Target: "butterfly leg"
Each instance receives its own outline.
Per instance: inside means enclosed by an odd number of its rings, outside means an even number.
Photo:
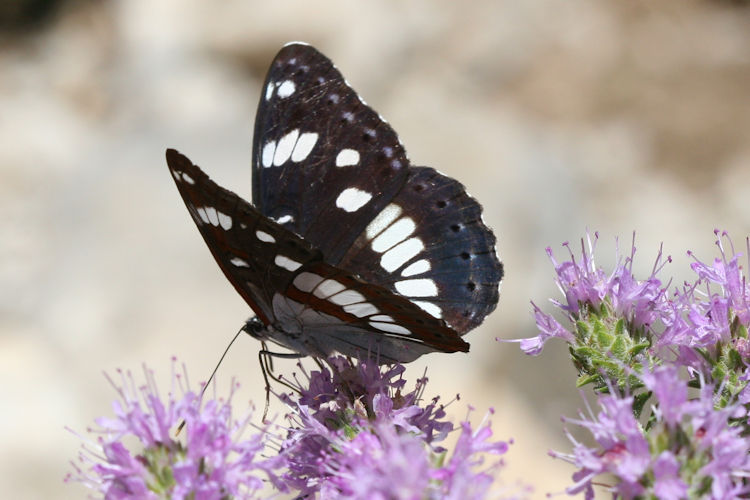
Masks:
[[[262,421],[265,423],[270,401],[270,379],[291,389],[296,390],[295,388],[281,378],[276,376],[273,372],[273,358],[292,359],[299,359],[306,356],[298,353],[280,353],[267,350],[265,341],[261,343],[263,347],[259,352],[259,361],[264,379],[266,396]]]

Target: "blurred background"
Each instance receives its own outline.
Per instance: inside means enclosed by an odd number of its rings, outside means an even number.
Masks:
[[[535,335],[530,299],[549,311],[548,298],[558,296],[545,246],[565,257],[561,242],[577,243],[587,229],[601,232],[597,263],[612,268],[616,236],[627,250],[636,231],[636,273],[647,277],[661,242],[674,260],[660,276],[677,284],[690,277],[686,249],[706,260],[716,256],[713,228],[728,229],[739,247],[750,232],[750,10],[745,2],[699,1],[610,1],[584,0],[359,2],[144,0],[5,0],[0,3],[0,357],[0,486],[3,498],[83,498],[85,488],[61,483],[80,444],[63,426],[84,432],[97,416],[110,414],[114,392],[102,376],[104,369],[154,367],[166,389],[171,355],[185,362],[194,383],[206,379],[224,347],[251,311],[220,273],[182,203],[164,161],[165,147],[179,148],[221,184],[249,198],[252,125],[262,79],[273,56],[286,41],[303,39],[330,56],[356,90],[394,126],[414,163],[430,165],[460,180],[485,207],[485,220],[495,231],[506,269],[500,305],[482,326],[467,336],[473,347],[469,355],[429,355],[409,366],[410,381],[428,368],[427,396],[462,397],[448,408],[453,421],[464,418],[471,403],[475,422],[492,406],[495,438],[514,438],[502,480],[534,484],[536,499],[571,485],[569,465],[546,456],[549,449],[569,450],[559,416],[573,416],[582,403],[564,344],[551,342],[538,358],[523,356],[516,345],[494,341]],[[244,386],[237,404],[251,401],[263,408],[263,384],[256,358],[259,344],[248,337],[236,343],[218,374],[221,389],[236,375]],[[276,367],[290,374],[294,362],[281,362]]]

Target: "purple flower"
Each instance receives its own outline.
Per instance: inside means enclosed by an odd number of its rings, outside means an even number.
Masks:
[[[748,355],[747,329],[750,324],[750,289],[739,262],[740,254],[735,252],[731,240],[727,234],[716,230],[717,244],[722,258],[716,258],[711,265],[699,261],[692,252],[687,252],[694,260],[690,267],[699,277],[694,283],[675,293],[671,314],[664,318],[665,328],[658,340],[659,347],[679,351],[678,361],[682,364],[703,370],[704,360],[687,355],[687,349],[705,348],[718,357],[725,355],[721,350],[726,344],[732,347],[747,361]],[[731,250],[731,256],[725,248],[722,239],[726,239]]]
[[[402,366],[381,367],[374,363],[365,361],[354,363],[342,357],[334,357],[328,361],[335,370],[323,369],[309,373],[301,372],[311,383],[295,378],[296,392],[282,396],[290,407],[288,435],[280,447],[290,470],[283,477],[289,487],[300,492],[301,496],[316,495],[322,498],[414,499],[429,498],[484,498],[502,462],[498,461],[482,469],[485,454],[501,455],[507,451],[507,443],[491,441],[489,422],[485,422],[474,432],[468,420],[462,423],[457,445],[447,461],[448,452],[437,445],[453,430],[452,424],[444,421],[445,412],[436,399],[425,406],[420,405],[427,378],[418,379],[414,390],[402,395],[405,383]],[[315,399],[308,387],[326,387],[326,392]]]
[[[641,375],[641,379],[648,390],[652,391],[659,404],[655,409],[659,416],[669,428],[674,428],[680,421],[687,408],[688,402],[688,388],[684,380],[680,379],[678,372],[673,367],[667,366],[661,368],[657,368],[652,371],[646,371]]]
[[[176,498],[215,499],[235,497],[256,499],[266,480],[283,489],[283,484],[277,479],[276,471],[284,465],[283,457],[261,458],[267,439],[266,432],[253,433],[246,438],[241,435],[246,430],[249,416],[241,421],[232,418],[231,400],[237,385],[233,383],[228,400],[211,400],[202,405],[198,396],[183,385],[183,377],[172,370],[172,388],[181,392],[179,396],[171,392],[165,401],[161,398],[152,372],[144,367],[145,385],[138,387],[132,375],[118,371],[120,378],[119,384],[107,377],[120,396],[113,404],[114,418],[100,418],[96,420],[99,436],[95,445],[84,448],[79,457],[82,466],[73,464],[75,472],[67,476],[65,481],[80,481],[109,499],[126,498]],[[175,426],[185,421],[184,439],[178,440],[173,433]]]
[[[80,454],[81,463],[65,480],[83,482],[106,498],[248,499],[261,497],[261,491],[268,483],[278,491],[293,491],[296,497],[400,499],[445,498],[485,498],[503,461],[499,459],[485,463],[486,455],[501,456],[507,451],[508,443],[493,441],[488,418],[474,431],[468,420],[462,422],[457,444],[452,454],[437,445],[454,429],[437,398],[423,406],[422,397],[427,378],[420,378],[412,391],[404,393],[403,366],[380,366],[372,361],[357,363],[341,356],[328,359],[328,367],[309,373],[303,369],[286,384],[294,392],[278,396],[290,406],[289,427],[284,429],[285,437],[265,427],[243,439],[249,417],[239,422],[231,418],[231,401],[236,384],[226,401],[219,399],[201,403],[198,395],[183,387],[183,378],[173,372],[172,388],[182,393],[179,397],[170,392],[165,400],[159,395],[152,371],[144,369],[147,383],[138,389],[132,375],[120,373],[119,384],[109,380],[121,396],[113,405],[115,417],[98,419],[98,442]],[[177,440],[172,431],[181,420],[185,422],[184,440]]]
[[[714,387],[704,385],[698,398],[688,399],[687,380],[680,378],[677,366],[667,365],[651,370],[645,370],[639,381],[651,391],[653,412],[647,429],[634,416],[635,395],[619,395],[610,387],[612,394],[600,395],[598,401],[601,411],[597,414],[575,420],[567,419],[566,422],[581,426],[591,432],[596,445],[592,447],[582,444],[566,431],[574,447],[572,454],[550,452],[553,456],[567,460],[579,468],[573,476],[575,484],[566,490],[570,494],[585,492],[588,498],[592,498],[594,481],[601,480],[598,476],[608,473],[615,478],[609,489],[621,498],[644,497],[666,498],[703,497],[720,499],[733,497],[750,491],[744,480],[750,473],[750,438],[743,436],[742,427],[735,424],[738,419],[747,418],[744,408],[738,402],[717,409]]]
[[[691,267],[701,279],[708,283],[712,283],[720,286],[722,297],[726,299],[729,306],[742,323],[746,325],[750,324],[750,305],[748,285],[737,259],[743,254],[736,253],[732,242],[727,233],[714,230],[717,237],[716,244],[721,254],[721,259],[715,259],[713,265],[709,267],[696,259]],[[722,237],[727,239],[732,254],[730,258],[722,242]],[[748,255],[750,258],[750,239],[746,243],[748,250]],[[689,251],[689,255],[694,256]]]
[[[537,305],[532,302],[534,310],[534,316],[537,327],[541,333],[535,337],[513,340],[518,341],[523,352],[529,355],[536,355],[540,354],[545,343],[548,339],[553,337],[560,338],[571,344],[575,342],[575,336],[570,331],[566,329],[552,316],[544,313]]]
[[[370,430],[362,430],[350,439],[340,434],[336,436],[332,442],[326,459],[320,466],[326,477],[320,488],[320,496],[324,498],[339,497],[357,499],[422,499],[430,488],[431,472],[430,456],[421,439],[410,434],[398,433],[395,427],[378,422]]]
[[[446,499],[483,498],[487,495],[502,461],[496,461],[483,470],[484,454],[502,455],[507,451],[507,443],[490,441],[492,433],[487,422],[474,432],[468,420],[461,423],[461,435],[449,460],[443,460],[447,452],[437,452],[424,441],[423,437],[417,434],[400,432],[399,428],[386,421],[376,419],[368,426],[364,426],[351,438],[344,432],[336,432],[321,428],[319,424],[311,422],[311,427],[292,433],[292,440],[304,434],[306,438],[315,436],[328,445],[309,455],[311,448],[304,446],[308,452],[306,464],[316,464],[305,471],[305,487],[300,488],[303,495],[317,494],[322,498],[387,499],[410,499],[435,498]]]
[[[654,480],[653,492],[656,497],[663,500],[678,500],[686,498],[688,489],[686,483],[680,478],[679,471],[680,465],[676,457],[670,451],[663,451],[656,459],[653,464]]]
[[[308,373],[298,364],[302,378],[295,377],[290,383],[296,392],[277,395],[292,408],[304,407],[306,412],[321,423],[329,426],[335,421],[340,427],[359,419],[373,417],[391,422],[405,431],[422,433],[428,443],[441,442],[453,428],[452,424],[443,420],[445,416],[444,408],[437,397],[424,407],[419,405],[428,379],[425,377],[418,379],[413,390],[403,393],[406,382],[402,377],[405,368],[401,365],[381,366],[374,362],[363,361],[355,363],[342,356],[332,356],[328,361],[331,368],[323,367]]]
[[[659,306],[663,298],[664,291],[656,275],[671,258],[667,256],[666,261],[662,261],[662,250],[660,249],[651,275],[645,280],[636,280],[632,273],[632,265],[636,250],[634,242],[631,246],[631,254],[623,260],[618,254],[618,265],[610,275],[595,265],[594,254],[599,233],[595,233],[593,243],[587,235],[588,246],[581,240],[581,260],[577,260],[568,243],[562,245],[568,249],[570,260],[558,264],[549,246],[546,251],[555,268],[558,286],[566,298],[566,304],[557,304],[573,318],[577,318],[584,314],[586,308],[598,309],[603,303],[608,302],[614,312],[627,318],[635,326],[648,326],[658,318]]]
[[[643,280],[636,279],[631,271],[636,250],[633,243],[630,255],[624,259],[618,255],[618,264],[613,272],[609,274],[595,264],[594,254],[598,237],[596,232],[593,241],[587,236],[588,245],[581,241],[581,257],[577,258],[567,242],[563,244],[569,254],[569,260],[558,263],[549,247],[547,253],[555,269],[557,285],[565,297],[565,302],[551,301],[566,314],[570,326],[564,326],[550,315],[544,313],[536,304],[532,303],[536,323],[540,334],[535,337],[520,340],[520,347],[527,354],[536,355],[540,353],[545,342],[552,337],[560,338],[574,346],[586,344],[592,337],[591,330],[596,329],[591,323],[588,331],[582,332],[576,322],[581,321],[588,325],[592,319],[604,322],[603,326],[614,334],[617,319],[625,319],[625,334],[644,333],[663,316],[669,304],[665,296],[665,289],[656,277],[666,263],[671,261],[670,257],[664,258],[660,248],[650,276]],[[611,349],[610,341],[601,346],[606,353]],[[639,341],[633,337],[633,345],[624,350],[636,347]],[[633,352],[643,348],[638,346]]]
[[[581,304],[590,304],[595,307],[599,306],[610,286],[611,278],[595,265],[594,252],[598,238],[598,233],[595,234],[593,243],[588,236],[588,252],[582,239],[581,242],[581,258],[579,263],[567,242],[563,243],[570,256],[570,261],[557,262],[550,247],[546,247],[546,252],[554,267],[557,275],[557,284],[566,299],[566,304],[556,303],[571,316],[579,316]]]
[[[494,476],[502,465],[502,461],[497,461],[483,470],[479,470],[484,464],[484,458],[485,454],[501,455],[507,453],[509,442],[491,442],[492,433],[489,421],[486,417],[477,430],[473,430],[468,418],[461,423],[461,431],[451,457],[445,465],[433,473],[433,477],[442,481],[440,498],[451,499],[482,498],[487,495],[494,480]]]
[[[750,325],[750,288],[739,263],[740,258],[727,234],[715,231],[720,257],[706,265],[693,256],[692,270],[698,275],[694,283],[686,284],[669,296],[657,276],[671,259],[663,255],[661,246],[649,277],[639,280],[631,273],[636,249],[633,244],[628,257],[617,256],[618,263],[611,274],[595,266],[594,253],[598,236],[581,243],[581,256],[577,257],[565,243],[571,258],[561,263],[547,250],[555,268],[557,284],[565,296],[565,302],[552,301],[567,315],[567,322],[559,321],[532,303],[539,335],[519,340],[521,349],[529,355],[538,355],[549,338],[557,337],[569,343],[573,362],[579,372],[578,385],[593,383],[598,390],[606,389],[608,382],[618,386],[626,382],[629,370],[639,372],[641,365],[654,366],[666,361],[688,367],[696,385],[700,378],[714,385],[722,384],[729,395],[741,394],[745,400],[750,400],[750,391],[744,390],[750,377],[745,377],[746,366],[750,366],[750,341],[747,336]],[[750,253],[750,239],[747,244]]]
[[[581,468],[574,477],[576,484],[566,490],[570,494],[576,494],[582,491],[592,491],[592,481],[599,475],[609,473],[615,475],[620,481],[618,487],[623,492],[627,491],[629,495],[640,495],[643,491],[640,481],[647,470],[651,459],[648,442],[632,412],[633,396],[621,398],[610,395],[600,397],[599,402],[602,410],[594,419],[588,420],[581,414],[579,419],[564,419],[565,422],[585,427],[590,431],[598,445],[597,449],[592,449],[579,442],[566,429],[566,434],[574,445],[573,453],[569,455],[551,451],[552,456],[566,460]]]
[[[660,318],[664,310],[666,290],[656,275],[667,263],[671,262],[671,257],[667,256],[663,262],[663,248],[660,247],[650,276],[644,280],[636,280],[632,272],[632,267],[636,249],[633,243],[631,247],[631,255],[625,260],[624,264],[616,268],[611,284],[611,288],[608,295],[611,299],[612,307],[616,315],[626,318],[632,328],[649,327]]]

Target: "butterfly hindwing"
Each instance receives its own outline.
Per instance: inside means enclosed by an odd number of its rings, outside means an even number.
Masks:
[[[495,308],[499,295],[498,286],[503,274],[502,266],[495,252],[495,238],[492,232],[482,221],[480,205],[468,194],[460,183],[428,167],[410,167],[407,183],[386,207],[362,232],[339,264],[360,275],[369,282],[376,283],[408,298],[434,317],[442,319],[460,334],[473,329]]]

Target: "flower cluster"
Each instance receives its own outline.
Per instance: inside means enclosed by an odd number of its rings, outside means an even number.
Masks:
[[[266,444],[266,431],[244,437],[251,414],[240,420],[232,418],[231,400],[237,385],[233,382],[228,400],[211,400],[203,404],[196,393],[186,386],[187,378],[175,370],[176,363],[173,359],[172,389],[163,401],[152,371],[144,368],[146,383],[138,387],[132,374],[119,371],[119,383],[108,378],[120,397],[113,403],[114,417],[96,419],[98,440],[85,446],[79,456],[80,465],[73,463],[74,471],[65,480],[82,482],[108,499],[142,498],[147,499],[171,498],[182,499],[259,498],[266,481],[280,488],[285,488],[276,473],[284,463],[279,457],[263,458],[261,454]],[[179,423],[185,423],[184,439],[178,439],[173,432]],[[134,440],[139,445],[127,447]]]
[[[425,405],[420,405],[427,379],[421,377],[412,391],[404,393],[403,365],[382,366],[368,362],[354,362],[344,357],[332,357],[310,374],[299,365],[301,374],[284,383],[293,391],[275,395],[289,407],[288,426],[264,426],[245,438],[242,431],[247,430],[249,416],[241,421],[231,419],[231,398],[201,403],[199,395],[182,386],[179,398],[171,391],[165,402],[160,398],[152,372],[145,370],[147,383],[138,389],[131,374],[121,374],[121,382],[113,383],[121,398],[114,405],[115,418],[97,420],[99,437],[97,443],[85,447],[67,480],[83,482],[106,498],[179,498],[202,499],[265,498],[272,492],[293,492],[295,497],[316,498],[406,499],[417,498],[485,498],[503,461],[499,457],[485,464],[486,456],[498,457],[507,451],[508,443],[491,440],[492,432],[487,417],[475,430],[467,418],[457,429],[445,419],[445,411],[437,398]],[[459,433],[452,453],[439,446],[451,432]],[[172,432],[180,421],[185,423],[185,440],[178,440]],[[183,378],[173,370],[173,387],[182,385]],[[136,437],[138,446],[125,446]]]
[[[593,383],[597,389],[605,389],[609,383],[619,384],[628,380],[626,367],[637,367],[642,359],[641,353],[652,345],[655,326],[669,310],[666,289],[656,276],[671,258],[664,259],[660,249],[650,276],[644,280],[638,280],[633,276],[632,267],[636,249],[632,245],[630,255],[624,258],[618,253],[618,264],[613,272],[608,274],[596,266],[594,256],[598,234],[595,234],[593,242],[589,236],[587,248],[582,241],[581,258],[577,259],[567,243],[570,260],[558,263],[549,247],[547,252],[555,268],[557,285],[566,298],[564,302],[552,301],[565,315],[569,324],[566,328],[551,315],[545,313],[533,302],[535,320],[540,333],[535,337],[521,340],[521,347],[527,354],[538,355],[546,341],[555,337],[569,342],[574,363],[580,374],[578,386]]]
[[[566,423],[582,426],[592,434],[597,446],[593,449],[577,441],[566,429],[566,433],[573,445],[573,453],[550,452],[554,457],[566,460],[580,467],[574,476],[575,484],[566,490],[571,494],[585,493],[586,498],[594,498],[593,482],[600,474],[612,474],[618,481],[609,488],[620,498],[649,498],[670,499],[693,498],[735,498],[750,492],[750,486],[744,482],[744,477],[750,470],[750,439],[742,434],[742,427],[733,424],[738,419],[747,419],[747,414],[743,406],[737,402],[718,409],[713,387],[704,385],[698,397],[689,399],[687,381],[681,378],[675,365],[665,365],[642,373],[638,377],[653,395],[652,413],[645,427],[633,413],[634,397],[612,391],[597,398],[601,411],[595,416],[590,408],[588,418],[582,413],[578,419],[565,419]]]
[[[615,271],[607,273],[593,263],[597,236],[583,247],[578,260],[566,243],[571,258],[559,264],[548,248],[565,301],[552,301],[566,318],[562,323],[533,304],[539,335],[519,342],[526,354],[539,355],[546,341],[556,336],[569,344],[573,362],[579,372],[578,385],[593,384],[601,410],[596,416],[590,408],[587,416],[565,421],[589,430],[597,444],[590,448],[568,435],[574,446],[572,454],[551,453],[576,465],[575,484],[566,490],[572,494],[583,491],[592,499],[594,481],[602,481],[601,474],[611,474],[615,481],[608,487],[618,498],[733,498],[750,492],[750,439],[750,422],[744,405],[750,403],[747,330],[750,325],[750,290],[731,241],[725,233],[716,232],[720,257],[707,266],[692,255],[696,279],[670,294],[657,276],[671,259],[659,251],[650,276],[638,280],[632,273],[635,245],[626,259],[618,255]]]
[[[281,447],[290,467],[284,478],[289,486],[305,495],[319,494],[323,499],[339,495],[349,498],[484,498],[493,482],[493,473],[502,465],[499,460],[482,470],[484,453],[503,455],[509,446],[504,442],[491,442],[492,431],[487,420],[475,431],[468,420],[462,422],[458,442],[449,458],[446,450],[438,445],[454,430],[453,425],[444,420],[445,413],[437,398],[424,406],[420,406],[427,378],[420,378],[411,392],[403,393],[406,382],[402,377],[404,369],[401,365],[383,367],[367,362],[355,363],[343,357],[329,358],[329,366],[309,373],[302,371],[303,380],[295,379],[292,393],[278,396],[294,410],[288,415],[290,423],[288,434]]]

